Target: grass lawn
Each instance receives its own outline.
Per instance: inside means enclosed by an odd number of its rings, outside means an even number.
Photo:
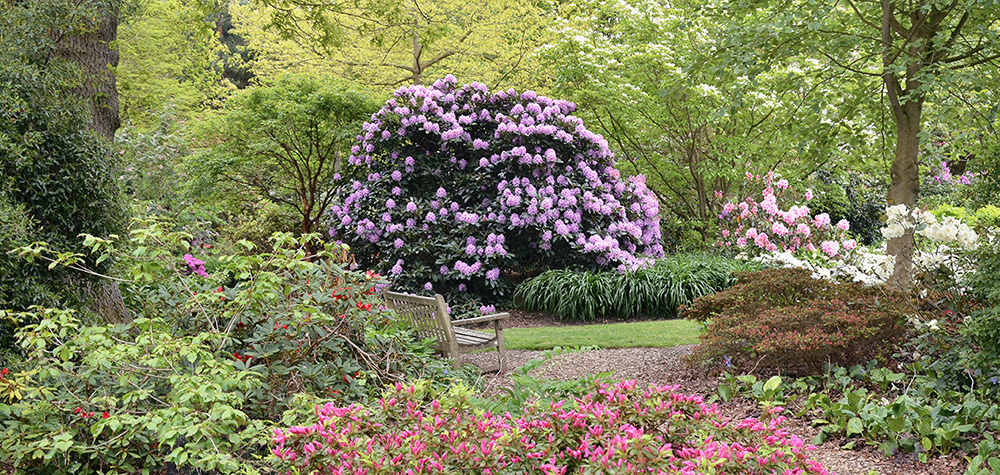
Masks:
[[[505,344],[508,349],[529,350],[547,350],[558,346],[563,347],[590,346],[606,348],[655,347],[667,347],[698,343],[699,322],[678,319],[674,320],[649,321],[598,325],[579,325],[556,327],[514,328],[504,330]]]

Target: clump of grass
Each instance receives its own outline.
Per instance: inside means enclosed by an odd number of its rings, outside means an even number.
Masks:
[[[650,267],[624,273],[610,271],[596,273],[568,270],[552,270],[524,282],[515,290],[515,302],[525,310],[546,312],[560,320],[585,322],[603,318],[629,319],[645,317],[650,318],[676,318],[678,307],[689,303],[698,297],[725,289],[733,285],[737,273],[756,269],[756,264],[712,254],[681,254],[658,260]]]

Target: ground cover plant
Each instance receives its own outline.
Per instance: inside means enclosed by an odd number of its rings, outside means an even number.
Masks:
[[[544,312],[562,321],[586,322],[601,318],[628,319],[644,317],[651,318],[673,318],[677,316],[677,309],[699,297],[725,289],[734,283],[738,272],[759,268],[754,262],[740,261],[722,256],[706,254],[679,254],[656,260],[651,266],[626,272],[608,271],[595,273],[571,270],[551,270],[520,284],[515,291],[515,302],[524,310]]]
[[[905,335],[904,321],[907,316],[919,316],[924,313],[918,302],[906,294],[881,287],[864,287],[857,283],[840,283],[812,277],[810,272],[802,269],[768,269],[742,275],[736,285],[719,293],[702,297],[681,311],[682,317],[708,323],[701,342],[692,355],[693,361],[711,367],[730,367],[742,371],[766,373],[819,374],[828,363],[848,365],[863,363],[871,359],[888,360]]]
[[[596,383],[587,394],[574,400],[529,406],[522,416],[495,414],[474,409],[461,389],[434,396],[414,386],[398,386],[383,397],[375,407],[318,405],[314,415],[300,425],[275,430],[273,452],[288,470],[317,473],[366,473],[370,474],[437,473],[464,470],[493,474],[636,473],[684,474],[689,473],[827,473],[818,462],[808,459],[808,447],[780,426],[784,419],[779,408],[738,422],[721,418],[716,406],[704,404],[702,397],[677,393],[675,386],[639,388],[633,380],[614,383]]]
[[[333,207],[334,224],[330,234],[350,245],[361,266],[375,268],[392,279],[397,287],[413,291],[442,293],[455,302],[466,293],[483,297],[487,304],[509,296],[515,283],[550,268],[631,269],[644,265],[646,256],[662,256],[657,202],[640,176],[625,178],[614,168],[614,159],[604,138],[589,131],[573,113],[575,105],[528,92],[490,91],[480,84],[461,86],[450,76],[429,87],[413,86],[400,89],[366,124],[349,160],[354,174],[341,190],[341,203]]]

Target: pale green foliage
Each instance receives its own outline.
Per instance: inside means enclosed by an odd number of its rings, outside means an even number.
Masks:
[[[236,369],[231,361],[218,358],[213,348],[223,336],[209,333],[180,337],[171,334],[169,324],[161,319],[140,318],[123,325],[84,327],[71,310],[38,309],[18,316],[39,321],[18,330],[19,341],[32,365],[23,398],[10,404],[0,404],[3,462],[18,469],[14,473],[136,473],[158,460],[231,474],[240,467],[233,453],[263,437],[266,429],[262,421],[251,421],[241,409],[245,399],[240,395],[258,384],[258,376],[245,369]]]
[[[296,392],[318,401],[357,402],[410,375],[444,381],[470,376],[445,360],[433,359],[429,345],[413,340],[411,332],[392,323],[393,314],[379,307],[381,300],[374,289],[387,283],[373,274],[347,270],[347,252],[335,244],[322,245],[307,260],[304,242],[317,239],[316,234],[295,238],[286,233],[273,236],[274,252],[256,252],[252,244],[240,241],[238,253],[212,256],[206,249],[191,249],[189,233],[171,231],[171,223],[143,220],[127,238],[84,236],[83,245],[98,264],[113,256],[123,270],[117,279],[133,319],[121,324],[88,326],[71,310],[34,307],[27,312],[13,314],[0,311],[0,318],[15,317],[22,321],[17,340],[26,357],[0,385],[0,465],[17,474],[160,473],[165,463],[223,473],[252,470],[267,440],[266,425],[279,418]],[[43,265],[90,273],[81,253],[52,251],[45,243],[35,243],[18,249],[20,256]]]
[[[757,269],[757,264],[704,254],[680,254],[658,260],[650,267],[622,273],[613,271],[594,273],[571,270],[551,270],[520,284],[515,291],[515,299],[521,308],[530,311],[542,311],[560,320],[585,322],[603,318],[626,319],[646,317],[653,318],[675,318],[680,306],[689,304],[698,297],[726,289],[735,282],[737,273]]]
[[[299,6],[306,2],[288,1],[261,1],[266,7],[250,4],[229,6],[236,31],[247,39],[254,56],[250,66],[259,79],[266,82],[282,72],[316,72],[332,74],[369,85],[389,88],[402,84],[427,84],[451,73],[464,82],[483,82],[492,88],[497,86],[521,88],[537,84],[535,70],[528,65],[527,57],[536,45],[545,23],[543,12],[532,2],[524,0],[495,0],[487,2],[468,2],[457,0],[390,2],[371,1],[331,5],[324,9]]]
[[[120,62],[115,71],[121,104],[122,120],[141,125],[151,125],[157,113],[165,109],[172,109],[179,117],[188,117],[204,108],[211,101],[222,97],[235,88],[232,84],[222,79],[220,60],[221,45],[215,38],[215,25],[209,19],[209,12],[201,3],[178,0],[139,0],[136,11],[118,27]]]

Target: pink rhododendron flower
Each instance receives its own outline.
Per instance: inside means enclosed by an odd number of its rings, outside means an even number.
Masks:
[[[831,221],[829,215],[826,213],[821,213],[814,218],[814,225],[818,228],[822,228],[830,225]]]

